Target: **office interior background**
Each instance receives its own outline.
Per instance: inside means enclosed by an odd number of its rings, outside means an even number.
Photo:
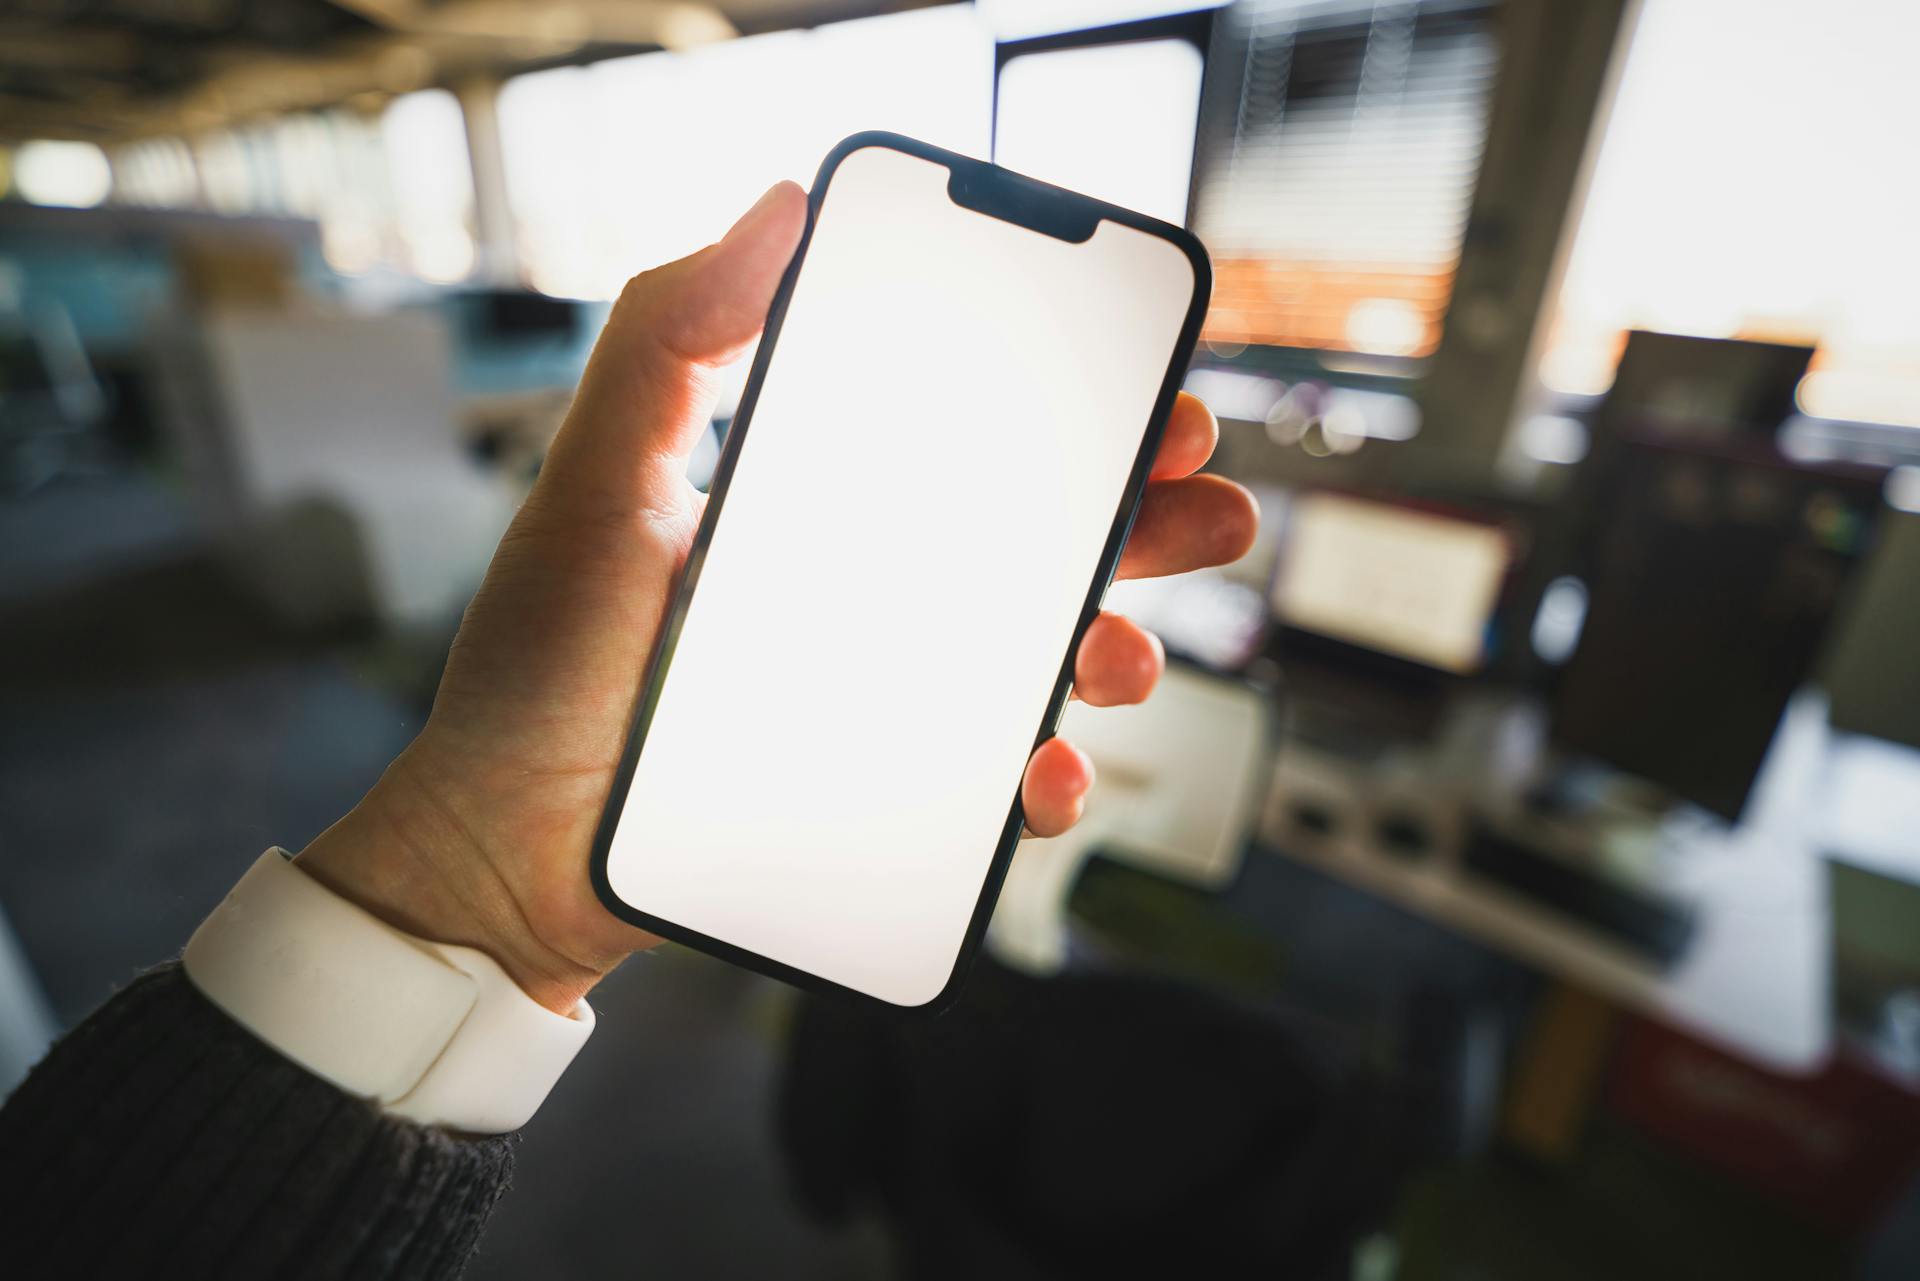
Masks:
[[[1920,221],[1920,10],[1902,0],[981,0],[974,4],[789,0],[39,0],[0,7],[0,1070],[9,1088],[48,1042],[139,969],[169,956],[261,848],[302,845],[351,805],[422,724],[457,616],[553,434],[611,298],[630,275],[706,244],[777,177],[803,181],[844,134],[889,128],[1189,224],[1212,253],[1217,286],[1188,384],[1222,420],[1216,468],[1261,494],[1262,538],[1223,571],[1113,589],[1109,604],[1160,632],[1172,662],[1151,704],[1068,716],[1101,773],[1082,827],[1019,852],[967,998],[939,1021],[894,1027],[672,947],[631,962],[600,990],[601,1032],[536,1122],[472,1276],[1122,1276],[1161,1260],[1189,1275],[1387,1278],[1905,1278],[1920,1275]],[[903,734],[939,734],[937,703],[903,704]],[[693,471],[711,468],[732,396]]]

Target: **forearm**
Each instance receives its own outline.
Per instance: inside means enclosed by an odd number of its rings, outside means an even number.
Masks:
[[[60,1042],[0,1110],[0,1201],[13,1225],[10,1258],[27,1266],[21,1275],[448,1278],[460,1272],[512,1171],[512,1136],[466,1139],[394,1118],[308,1073],[253,1037],[205,999],[175,964],[138,978]]]

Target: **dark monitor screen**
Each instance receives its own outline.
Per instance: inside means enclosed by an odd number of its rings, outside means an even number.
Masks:
[[[1626,442],[1605,496],[1593,553],[1588,612],[1577,648],[1556,686],[1552,709],[1552,737],[1561,748],[1612,763],[1728,819],[1738,819],[1790,696],[1807,679],[1849,575],[1871,537],[1880,504],[1877,475],[1811,470],[1789,464],[1762,448],[1687,448],[1638,440]]]
[[[1630,331],[1595,431],[1599,436],[1657,428],[1667,439],[1748,436],[1766,439],[1795,411],[1795,391],[1808,370],[1815,349],[1809,346],[1748,340],[1708,338],[1648,331]]]
[[[479,328],[486,337],[506,341],[531,338],[552,338],[570,340],[578,334],[581,304],[571,299],[557,298],[524,290],[488,290],[477,294]]]

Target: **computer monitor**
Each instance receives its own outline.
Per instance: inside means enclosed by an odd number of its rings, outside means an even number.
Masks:
[[[1821,677],[1829,700],[1829,719],[1834,728],[1920,749],[1920,597],[1920,515],[1904,510],[1888,512],[1876,547],[1841,620],[1836,622],[1835,642]],[[1902,508],[1920,506],[1898,490],[1909,481],[1898,470],[1887,478],[1888,506]],[[1920,480],[1920,471],[1905,474]]]
[[[529,290],[513,289],[492,289],[474,292],[479,333],[487,339],[505,342],[534,339],[572,340],[579,334],[581,304],[573,299],[555,298]]]
[[[1879,511],[1879,477],[1865,470],[1811,469],[1791,464],[1763,446],[1730,441],[1713,446],[1629,439],[1600,501],[1586,618],[1575,650],[1555,686],[1551,706],[1551,737],[1563,752],[1597,759],[1649,780],[1729,820],[1737,821],[1791,695],[1807,680],[1843,590],[1873,535]]]
[[[1670,440],[1749,436],[1770,440],[1783,421],[1795,412],[1795,392],[1809,367],[1815,349],[1806,345],[1703,337],[1637,330],[1630,333],[1594,426],[1598,442],[1618,440],[1628,433],[1656,433]]]
[[[1443,673],[1465,675],[1480,669],[1487,655],[1489,627],[1514,555],[1513,541],[1499,524],[1411,504],[1380,501],[1332,491],[1313,491],[1294,496],[1289,506],[1271,602],[1277,617],[1286,627]]]
[[[1772,443],[1782,422],[1794,412],[1796,388],[1807,371],[1814,350],[1808,346],[1630,330],[1611,385],[1592,417],[1589,451],[1551,517],[1568,552],[1552,558],[1554,572],[1587,575],[1604,536],[1616,491],[1633,480],[1621,474],[1627,453],[1635,439],[1675,444],[1749,441],[1757,448]]]

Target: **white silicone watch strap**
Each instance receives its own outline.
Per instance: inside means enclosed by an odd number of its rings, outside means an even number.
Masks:
[[[349,1093],[375,1100],[387,1110],[410,1119],[476,1133],[499,1133],[517,1128],[531,1117],[592,1030],[594,1014],[583,1000],[569,1016],[554,1013],[527,996],[494,961],[477,950],[418,940],[388,925],[309,878],[277,848],[263,854],[191,938],[182,960],[190,980],[220,1008],[282,1054]]]

